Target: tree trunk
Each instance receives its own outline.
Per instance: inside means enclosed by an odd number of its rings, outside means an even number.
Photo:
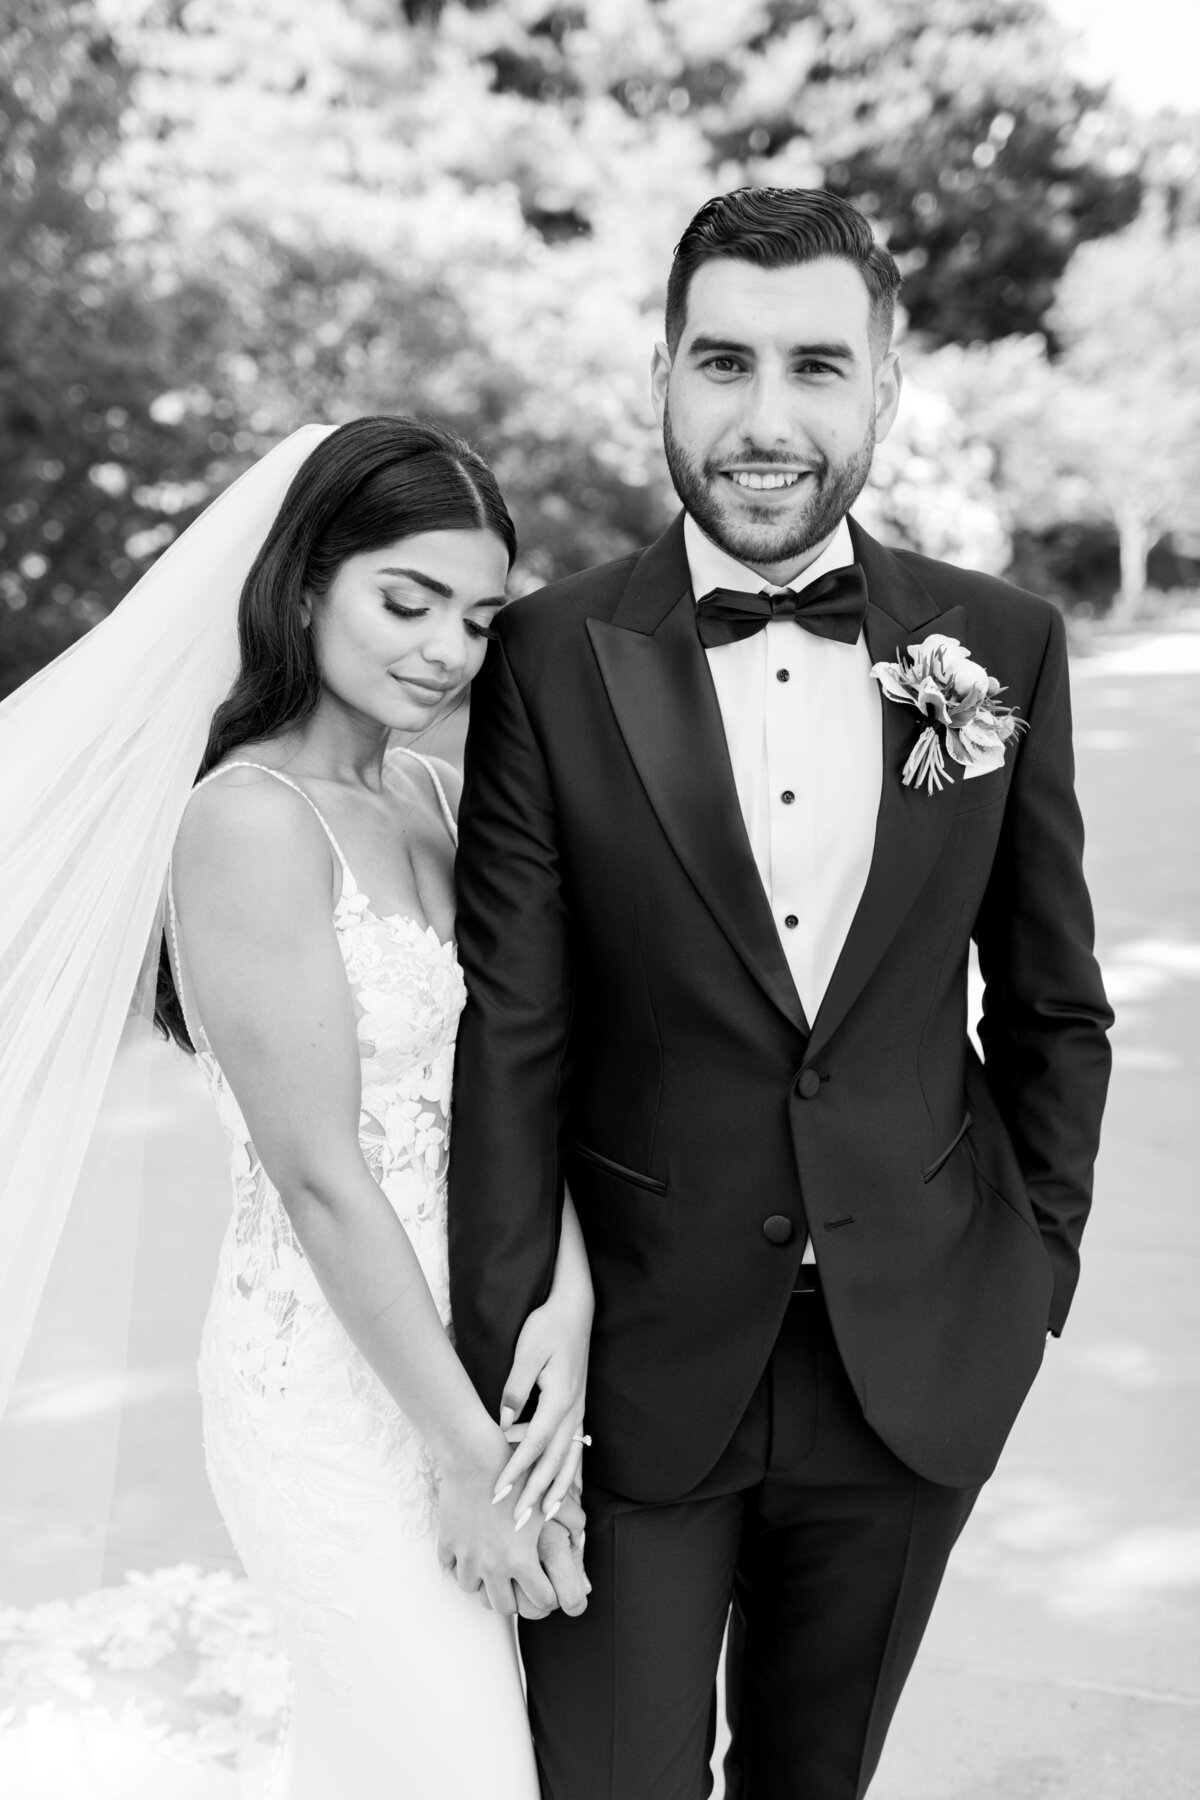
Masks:
[[[1128,625],[1135,619],[1147,587],[1147,562],[1152,543],[1150,523],[1140,510],[1131,507],[1117,510],[1116,515],[1119,543],[1120,573],[1120,589],[1113,602],[1109,617],[1113,624]]]

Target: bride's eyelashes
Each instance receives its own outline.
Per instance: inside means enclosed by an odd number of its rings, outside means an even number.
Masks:
[[[384,608],[398,617],[408,620],[417,619],[426,615],[430,609],[426,607],[409,607],[384,595]],[[496,634],[493,628],[467,618],[464,622],[468,634],[482,640],[493,640]]]

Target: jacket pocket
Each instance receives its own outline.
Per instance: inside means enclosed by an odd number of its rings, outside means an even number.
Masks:
[[[574,1154],[600,1170],[624,1182],[658,1195],[666,1195],[666,1183],[644,1173],[629,1168],[577,1142],[572,1142],[571,1149]]]
[[[923,1172],[923,1181],[926,1185],[934,1179],[963,1139],[973,1123],[973,1114],[968,1109],[958,1130],[949,1143],[936,1158]]]

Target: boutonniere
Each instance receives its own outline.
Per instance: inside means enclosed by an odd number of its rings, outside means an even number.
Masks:
[[[954,779],[946,765],[945,752],[963,768],[965,781],[1001,768],[1007,743],[1027,724],[1016,717],[1015,709],[997,700],[1002,685],[969,657],[969,652],[957,639],[934,633],[919,644],[909,646],[907,658],[873,664],[871,671],[888,700],[913,706],[930,721],[920,735],[901,773],[904,785],[924,785],[929,795]]]

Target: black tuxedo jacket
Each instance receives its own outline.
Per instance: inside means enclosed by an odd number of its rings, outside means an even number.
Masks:
[[[697,636],[680,518],[645,552],[562,581],[507,608],[473,696],[458,864],[458,941],[470,993],[458,1040],[450,1178],[451,1300],[459,1353],[494,1412],[523,1319],[549,1290],[565,1175],[585,1232],[597,1298],[588,1392],[589,1470],[603,1484],[641,1501],[678,1498],[703,1479],[729,1440],[771,1354],[810,1228],[837,1344],[869,1423],[907,1465],[941,1484],[974,1485],[990,1472],[1040,1361],[1047,1330],[1060,1330],[1074,1289],[1108,1070],[1108,1010],[1095,960],[1073,777],[1065,633],[1053,606],[994,579],[880,546],[851,524],[870,593],[865,633],[872,660],[887,660],[933,631],[957,637],[1004,687],[1029,729],[1008,747],[1003,769],[931,794],[901,786],[901,771],[924,722],[912,708],[881,700],[883,783],[870,876],[816,1018],[805,1018],[746,836],[706,657]],[[967,960],[974,936],[986,985],[982,1067],[967,1037]]]

